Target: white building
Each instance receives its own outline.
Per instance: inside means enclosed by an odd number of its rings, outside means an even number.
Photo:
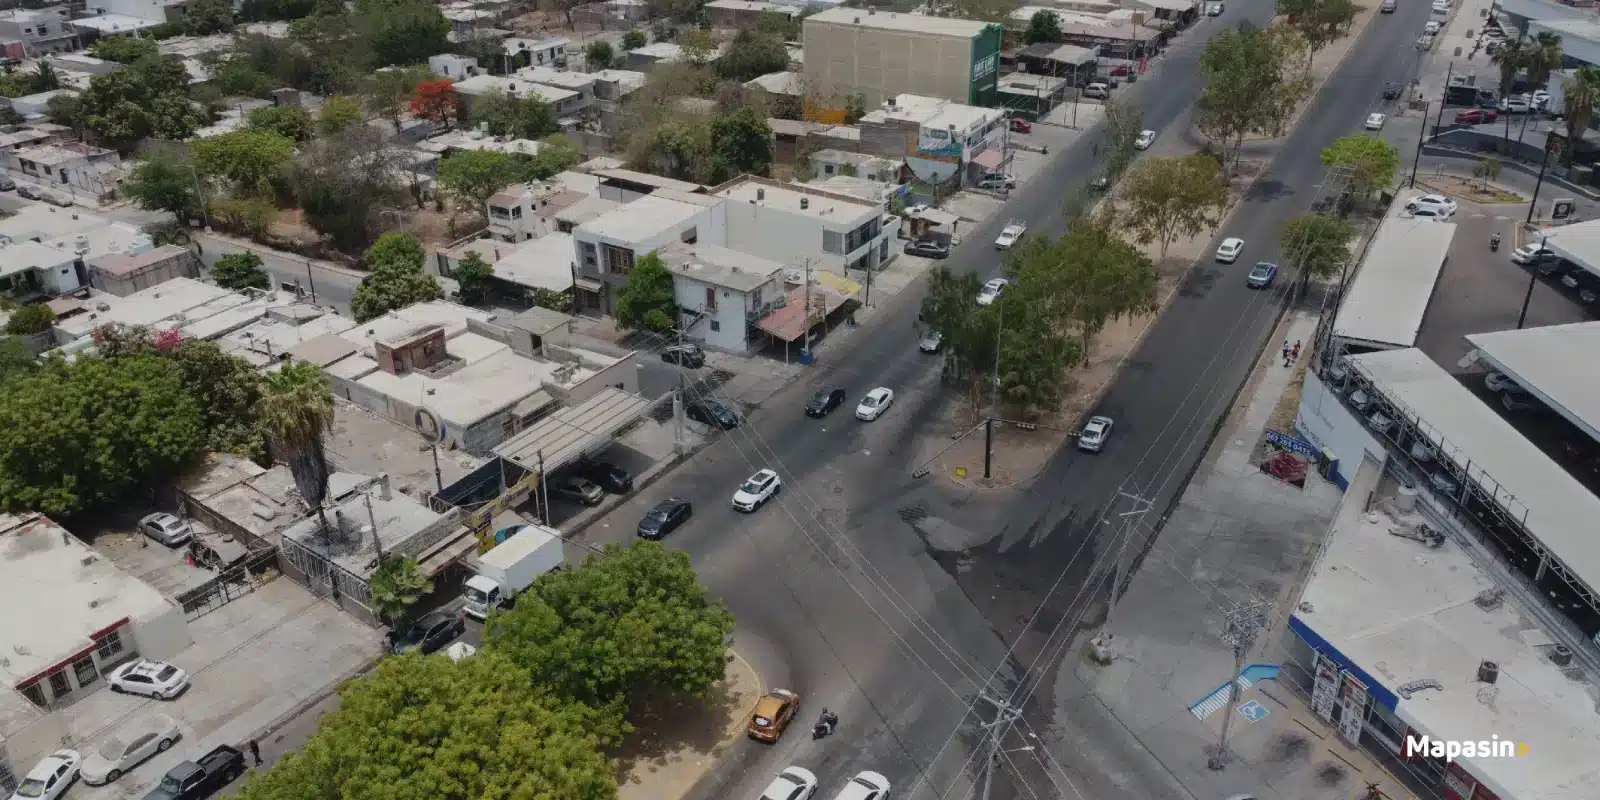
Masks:
[[[490,96],[508,95],[515,99],[536,98],[551,105],[558,116],[569,116],[574,113],[585,103],[579,93],[542,84],[516,77],[498,76],[481,74],[455,82],[454,87],[469,109],[477,99]]]
[[[0,12],[0,41],[13,40],[21,43],[25,57],[34,58],[51,53],[70,52],[79,49],[78,31],[70,23],[69,8],[65,5],[41,9],[12,8]]]
[[[626,285],[629,273],[638,259],[657,249],[673,244],[696,244],[703,238],[710,243],[726,242],[727,234],[723,203],[700,194],[690,194],[668,189],[660,189],[653,193],[637,197],[578,226],[573,232],[578,290],[577,307],[595,309],[607,314],[613,313],[617,292]]]
[[[508,71],[527,66],[546,66],[560,69],[566,66],[568,52],[572,44],[569,38],[558,36],[534,39],[519,37],[506,38],[502,44],[503,54],[511,61]]]
[[[10,152],[5,155],[9,169],[39,184],[99,197],[112,191],[121,172],[121,159],[116,151],[75,142],[66,142],[22,149]]]
[[[744,353],[751,347],[751,322],[785,299],[785,264],[714,245],[698,244],[664,248],[660,253],[674,277],[674,293],[685,335],[711,348],[734,353]]]
[[[476,58],[454,54],[446,53],[430,56],[427,63],[430,70],[436,74],[454,81],[458,81],[479,74],[480,68]]]
[[[883,206],[853,197],[746,175],[714,190],[712,196],[726,200],[726,247],[799,267],[809,260],[813,269],[833,271],[875,269],[893,259],[899,252],[893,245],[896,225],[886,224]]]
[[[882,106],[866,114],[859,123],[864,131],[871,127],[916,128],[916,148],[905,153],[906,163],[919,178],[934,182],[943,182],[960,173],[965,181],[976,181],[983,173],[1001,170],[1010,162],[1008,127],[1003,109],[978,107],[931,97],[901,94],[886,99]]]
[[[121,570],[108,559],[41,514],[0,516],[0,546],[6,554],[0,561],[0,595],[10,612],[0,616],[0,647],[5,651],[5,671],[11,690],[0,697],[0,738],[6,743],[0,754],[13,775],[23,774],[39,757],[62,746],[67,726],[53,709],[104,686],[104,673],[137,655],[168,660],[192,643],[183,609],[140,579]]]
[[[818,178],[828,178],[836,176],[853,177],[885,184],[899,184],[902,163],[893,160],[861,153],[832,149],[814,151],[809,157],[813,171]]]
[[[78,91],[70,88],[63,88],[10,99],[10,106],[17,114],[25,118],[30,118],[42,116],[48,113],[50,100],[57,97],[74,97],[78,96]]]
[[[567,101],[565,114],[576,114],[591,106],[595,99],[597,79],[595,75],[570,71],[544,66],[535,65],[530,67],[524,67],[516,71],[515,77],[563,91],[576,93],[578,98]]]
[[[149,237],[130,225],[115,222],[83,210],[60,209],[44,204],[29,205],[13,216],[0,220],[0,284],[8,285],[11,292],[19,296],[34,294],[55,297],[74,292],[90,282],[87,260],[115,253],[136,254],[152,248]]]
[[[182,23],[188,12],[188,0],[89,0],[86,10],[92,13],[104,15],[118,15],[135,18],[158,24],[171,23],[175,24]]]
[[[491,235],[503,242],[516,243],[543,236],[551,231],[551,216],[545,213],[550,207],[552,200],[563,193],[562,188],[549,184],[536,182],[510,185],[491,196],[486,203],[486,214]]]

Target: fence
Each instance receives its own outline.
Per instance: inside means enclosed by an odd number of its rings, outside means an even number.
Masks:
[[[182,606],[186,616],[192,619],[202,616],[238,598],[248,594],[281,574],[277,567],[278,552],[274,550],[262,550],[252,554],[242,563],[226,570],[200,586],[178,595],[177,599]]]

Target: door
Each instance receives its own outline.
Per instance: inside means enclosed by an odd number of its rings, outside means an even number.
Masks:
[[[155,733],[146,733],[131,741],[126,750],[120,766],[125,770],[141,762],[155,753],[157,737]]]

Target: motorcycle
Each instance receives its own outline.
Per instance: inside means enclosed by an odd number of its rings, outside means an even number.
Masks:
[[[813,740],[820,739],[833,733],[838,723],[838,716],[824,709],[816,724],[813,727]]]
[[[1490,248],[1492,252],[1497,252],[1501,241],[1501,235],[1497,233],[1491,237]]]

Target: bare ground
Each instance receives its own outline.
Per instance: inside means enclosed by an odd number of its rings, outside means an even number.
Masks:
[[[618,800],[673,800],[684,796],[742,734],[747,716],[763,690],[759,677],[744,660],[735,656],[730,660],[725,677],[701,700],[665,704],[636,713],[630,721],[636,729],[613,756],[616,760],[619,789]],[[805,727],[803,722],[791,727],[789,735]]]

